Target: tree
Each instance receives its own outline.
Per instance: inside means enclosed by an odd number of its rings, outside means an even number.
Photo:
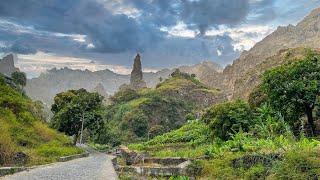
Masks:
[[[14,72],[11,74],[11,78],[12,78],[14,83],[21,86],[23,90],[24,85],[25,86],[26,86],[27,78],[26,79],[26,74],[23,72],[16,72],[18,71]]]
[[[246,102],[239,100],[235,100],[237,101],[223,103],[221,104],[215,105],[208,109],[202,117],[202,120],[209,125],[210,128],[214,137],[222,138],[222,140],[226,140],[231,139],[232,135],[240,131],[248,132],[255,123],[254,117],[252,112],[249,106]]]
[[[77,90],[71,90],[57,94],[54,99],[54,103],[51,109],[54,114],[51,124],[53,128],[57,129],[58,131],[65,132],[67,135],[74,136],[74,143],[76,143],[81,131],[83,122],[83,129],[87,129],[91,135],[93,135],[103,128],[103,124],[102,117],[100,111],[102,105],[103,97],[96,93],[90,93],[83,89]]]
[[[274,109],[282,113],[286,121],[288,121],[290,125],[294,127],[298,123],[300,122],[300,118],[306,114],[308,123],[311,127],[312,133],[313,135],[315,132],[315,128],[313,115],[313,111],[316,105],[317,97],[320,93],[320,62],[319,60],[320,56],[311,51],[305,54],[307,55],[301,60],[293,63],[280,66],[266,72],[263,77],[262,89],[267,96],[270,104]]]

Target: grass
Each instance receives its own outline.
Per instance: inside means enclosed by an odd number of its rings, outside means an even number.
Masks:
[[[259,138],[249,133],[244,133],[240,132],[235,135],[229,141],[222,141],[217,139],[211,140],[208,130],[204,123],[197,121],[191,121],[179,129],[156,137],[148,142],[137,144],[132,144],[127,147],[133,150],[149,153],[151,156],[163,158],[168,157],[174,157],[197,158],[205,156],[208,158],[199,161],[204,165],[198,179],[313,179],[320,175],[320,143],[318,140],[305,138],[296,139],[291,134],[276,136],[272,138]],[[272,165],[270,166],[257,162],[252,164],[249,168],[243,167],[233,167],[234,159],[242,158],[246,156],[266,156],[271,154],[277,154],[282,158],[272,160]]]
[[[82,150],[73,146],[71,141],[68,137],[49,128],[44,122],[37,118],[37,114],[32,110],[36,107],[30,99],[14,89],[5,84],[0,77],[0,145],[0,166],[11,166],[16,165],[12,158],[16,153],[21,152],[27,155],[28,159],[25,165],[29,166],[47,163],[55,162],[59,157],[64,156],[81,153]]]

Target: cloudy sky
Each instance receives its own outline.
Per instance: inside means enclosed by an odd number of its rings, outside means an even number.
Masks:
[[[281,25],[295,24],[312,10],[320,6],[320,0],[0,0],[0,56],[12,52],[16,53],[19,57],[18,66],[31,77],[36,76],[47,69],[67,66],[72,68],[98,70],[108,68],[119,73],[128,73],[135,53],[140,52],[142,56],[143,65],[146,71],[152,71],[166,67],[174,67],[179,65],[194,64],[206,60],[214,61],[224,66],[231,63],[244,50],[248,50],[257,42]]]

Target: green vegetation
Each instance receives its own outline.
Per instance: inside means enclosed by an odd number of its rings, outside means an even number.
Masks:
[[[52,106],[52,111],[54,115],[51,121],[51,126],[61,132],[65,132],[68,136],[74,136],[74,143],[75,145],[82,129],[88,130],[90,136],[93,136],[97,134],[97,132],[103,125],[102,117],[100,112],[103,98],[99,94],[95,93],[90,93],[83,89],[77,90],[69,90],[69,91],[57,94],[54,99],[54,103]]]
[[[9,165],[31,165],[47,163],[56,161],[58,157],[80,153],[83,151],[74,147],[68,137],[49,128],[44,122],[44,120],[40,119],[41,110],[38,105],[34,103],[28,98],[8,85],[5,81],[3,77],[0,77],[0,145],[0,166]],[[23,161],[12,158],[18,154],[24,154],[26,155]]]
[[[145,152],[155,157],[175,157],[198,158],[189,167],[198,179],[318,179],[320,175],[320,142],[316,137],[305,137],[306,128],[305,124],[311,124],[313,136],[317,135],[316,123],[319,119],[320,71],[320,64],[317,54],[309,53],[299,61],[277,67],[265,73],[263,82],[250,96],[250,105],[243,101],[238,100],[215,105],[205,110],[200,120],[191,120],[180,128],[156,137],[144,143],[131,144],[127,147],[138,152]],[[301,126],[297,130],[296,122]]]
[[[320,56],[315,54],[314,52],[310,51],[302,61],[298,61],[287,65],[278,67],[266,72],[263,78],[262,88],[263,92],[267,95],[268,101],[273,108],[278,111],[287,119],[289,124],[293,127],[299,127],[301,117],[306,115],[308,123],[311,127],[311,132],[314,136],[316,128],[314,122],[313,112],[316,106],[317,102],[317,98],[320,94]]]
[[[238,100],[234,102],[228,102],[224,103],[214,106],[207,110],[202,119],[206,123],[208,124],[211,129],[213,136],[216,137],[223,139],[221,140],[226,140],[230,139],[232,135],[241,131],[248,132],[253,123],[253,114],[248,104],[245,102]]]
[[[220,92],[214,89],[210,89],[198,81],[195,77],[176,70],[171,76],[171,78],[164,80],[154,89],[149,89],[147,88],[138,90],[128,89],[123,89],[118,92],[111,98],[112,104],[105,108],[105,113],[104,117],[105,121],[105,127],[103,133],[98,134],[100,136],[95,138],[95,142],[101,144],[109,144],[113,146],[119,145],[120,143],[135,142],[146,140],[178,128],[187,122],[186,115],[193,116],[199,110],[207,106],[203,102],[208,99],[208,104],[214,102],[210,101],[220,94]]]
[[[13,72],[11,76],[13,80],[13,82],[17,85],[21,86],[22,90],[24,86],[26,86],[27,81],[26,74],[23,72]]]

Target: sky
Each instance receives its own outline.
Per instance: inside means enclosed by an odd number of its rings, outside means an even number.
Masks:
[[[320,0],[40,0],[0,0],[0,55],[14,53],[18,56],[17,66],[30,77],[35,77],[49,69],[67,67],[75,69],[88,69],[94,71],[107,68],[121,74],[129,74],[135,54],[139,52],[142,56],[142,63],[145,71],[154,71],[164,68],[170,68],[182,65],[190,65],[205,61],[212,61],[224,66],[231,63],[245,50],[249,50],[253,45],[275,30],[279,25],[284,26],[290,24],[294,25],[314,9],[320,6]]]

